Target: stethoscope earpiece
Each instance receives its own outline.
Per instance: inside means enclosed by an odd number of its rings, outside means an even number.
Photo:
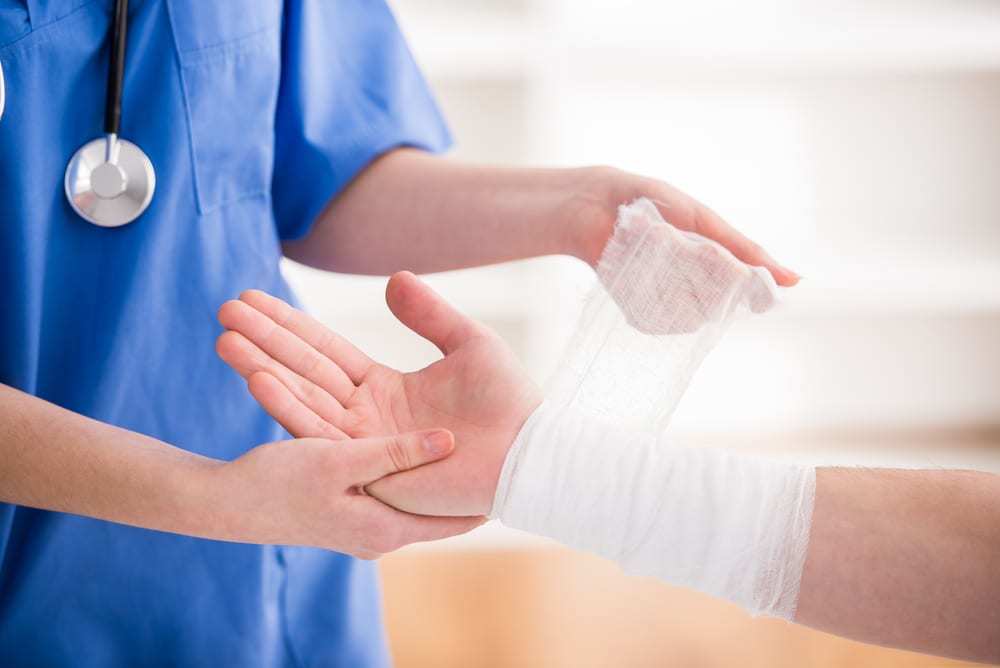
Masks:
[[[150,204],[155,190],[155,173],[152,163],[143,151],[132,143],[118,137],[121,115],[121,104],[125,57],[128,0],[116,0],[114,17],[111,28],[112,51],[109,64],[105,114],[105,136],[89,142],[75,152],[67,165],[64,180],[65,195],[75,212],[89,222],[102,227],[117,227],[130,223],[142,214]]]

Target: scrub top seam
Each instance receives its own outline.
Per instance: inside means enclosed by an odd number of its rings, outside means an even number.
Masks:
[[[257,189],[255,190],[246,192],[230,198],[225,199],[217,203],[199,207],[202,214],[204,215],[212,213],[217,210],[244,200],[261,198],[269,201],[271,192],[267,189]]]
[[[58,28],[60,23],[76,17],[77,14],[95,4],[98,0],[88,0],[65,15],[58,18],[52,21],[36,26],[30,21],[30,12],[28,15],[30,28],[27,32],[19,36],[13,40],[0,45],[0,53],[10,52],[12,54],[30,50],[40,45],[32,44],[23,45],[19,44],[36,36],[40,40],[47,37],[44,33]]]
[[[187,88],[184,76],[184,69],[179,47],[178,48],[176,27],[170,2],[165,2],[164,6],[167,16],[174,53],[176,69],[184,112],[187,137],[188,135],[187,150],[188,158],[192,177],[191,181],[195,206],[199,215],[204,215],[199,181],[197,177],[197,168],[192,123],[192,117]]]
[[[287,654],[295,668],[305,668],[305,665],[300,658],[293,641],[290,628],[287,602],[289,583],[289,569],[285,553],[285,546],[275,546],[276,560],[281,567],[283,576],[278,596],[281,631]]]
[[[192,49],[181,49],[175,39],[175,47],[186,67],[192,67],[234,54],[238,54],[251,49],[255,42],[281,30],[281,23],[264,27],[219,43],[197,47]]]

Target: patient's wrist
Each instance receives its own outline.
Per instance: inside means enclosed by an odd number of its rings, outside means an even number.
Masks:
[[[793,618],[809,536],[815,475],[811,467],[738,456],[721,451],[672,447],[656,432],[628,430],[567,407],[544,404],[528,419],[507,459],[491,514],[508,526],[553,538],[571,547],[589,551],[613,560],[631,574],[651,576],[730,600],[756,614]]]

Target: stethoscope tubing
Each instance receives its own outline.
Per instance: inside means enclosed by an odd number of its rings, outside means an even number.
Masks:
[[[104,129],[106,135],[118,135],[120,128],[127,34],[128,0],[116,0],[110,36],[111,52],[109,60],[106,94]]]

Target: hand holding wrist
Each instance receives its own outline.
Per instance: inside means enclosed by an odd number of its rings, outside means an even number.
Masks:
[[[361,492],[364,486],[378,480],[449,456],[455,444],[451,434],[441,429],[379,438],[361,439],[346,443],[315,438],[265,444],[252,450],[236,460],[215,468],[203,481],[209,484],[206,494],[212,529],[220,539],[265,544],[287,544],[319,547],[371,559],[413,542],[439,539],[468,531],[483,522],[479,517],[431,518],[402,513]]]

